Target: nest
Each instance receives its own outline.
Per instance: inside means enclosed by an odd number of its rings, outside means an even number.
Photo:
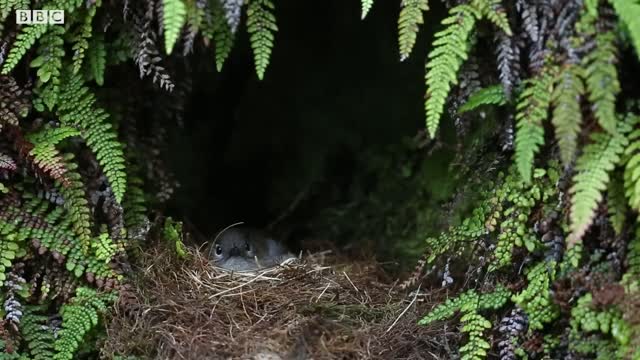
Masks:
[[[439,293],[427,294],[416,292],[409,294],[397,293],[375,261],[342,262],[326,253],[311,255],[302,260],[297,259],[283,266],[255,272],[235,273],[212,267],[204,256],[196,250],[190,250],[187,258],[179,260],[169,248],[157,247],[142,255],[137,273],[128,291],[122,293],[117,309],[108,323],[108,335],[102,348],[104,356],[111,358],[117,355],[134,355],[144,358],[171,359],[390,359],[429,359],[448,358],[446,344],[458,336],[441,324],[428,327],[416,325],[419,316],[429,310],[444,295]]]

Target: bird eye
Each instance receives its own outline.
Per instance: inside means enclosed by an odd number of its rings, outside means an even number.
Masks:
[[[216,255],[220,256],[222,253],[222,249],[220,245],[216,245],[216,247],[215,251]]]

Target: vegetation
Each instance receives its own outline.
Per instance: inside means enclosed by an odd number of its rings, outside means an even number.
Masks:
[[[480,359],[496,348],[502,359],[549,357],[639,358],[640,322],[634,314],[639,300],[640,242],[637,214],[640,209],[640,104],[635,80],[640,58],[640,4],[637,0],[527,1],[474,0],[451,3],[440,23],[425,20],[431,5],[425,0],[401,0],[397,24],[400,61],[411,57],[422,27],[436,29],[425,62],[425,141],[433,145],[450,116],[464,146],[456,156],[479,170],[474,177],[482,184],[458,222],[453,216],[446,231],[433,233],[398,209],[420,210],[413,201],[391,209],[371,208],[374,218],[390,211],[389,221],[406,220],[426,251],[419,267],[451,289],[451,298],[423,316],[421,325],[448,319],[459,313],[466,342],[457,349],[463,359]],[[222,71],[234,45],[240,23],[245,25],[258,79],[266,77],[278,31],[277,2],[269,0],[176,0],[110,1],[52,0],[43,2],[0,0],[1,31],[0,56],[0,301],[0,337],[1,359],[43,358],[70,359],[95,339],[91,336],[113,299],[127,291],[128,259],[146,237],[150,227],[147,210],[159,208],[173,192],[173,180],[158,160],[165,121],[181,111],[184,88],[171,64],[191,54],[199,41],[215,50],[216,70]],[[138,86],[154,86],[154,116],[140,120],[136,115],[137,99],[110,101],[109,90],[103,87],[117,72],[134,64],[140,79]],[[14,10],[34,7],[44,2],[44,9],[65,9],[65,25],[17,25],[11,15]],[[415,199],[430,176],[419,166],[419,172],[406,167],[401,176],[414,186],[407,198]],[[170,222],[163,229],[181,254],[185,254],[176,235],[181,227]],[[366,21],[377,8],[374,0],[362,0],[360,15]],[[464,126],[480,128],[488,113],[490,128],[465,133]],[[481,43],[494,46],[495,55],[477,49]],[[486,76],[467,70],[475,63]],[[151,129],[151,136],[141,137],[137,133]],[[470,172],[459,169],[458,181]],[[497,330],[500,336],[495,342],[490,330]],[[360,204],[376,204],[371,196]]]

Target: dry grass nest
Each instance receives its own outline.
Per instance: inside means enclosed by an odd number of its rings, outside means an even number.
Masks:
[[[155,247],[141,256],[139,267],[128,291],[123,292],[107,327],[108,335],[102,348],[104,357],[112,358],[116,355],[132,355],[147,359],[406,359],[449,359],[448,342],[456,342],[458,334],[443,324],[426,327],[417,325],[417,320],[445,295],[440,292],[426,293],[422,291],[407,293],[393,290],[395,282],[389,281],[375,261],[350,261],[322,253],[305,256],[283,266],[252,273],[234,273],[212,267],[199,251],[191,249],[186,259],[178,259],[170,249]]]

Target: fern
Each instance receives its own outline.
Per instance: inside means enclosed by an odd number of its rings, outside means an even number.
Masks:
[[[88,9],[77,35],[75,37],[75,42],[73,46],[73,72],[76,73],[80,70],[85,56],[85,53],[89,46],[89,40],[92,36],[92,22],[98,7],[101,6],[101,0],[98,0]]]
[[[263,79],[265,71],[269,63],[274,40],[274,33],[278,31],[275,16],[273,15],[274,7],[272,0],[250,0],[247,11],[247,30],[250,35],[250,41],[254,56],[255,68],[259,79]]]
[[[204,36],[215,41],[215,52],[216,68],[218,72],[220,72],[233,47],[234,39],[234,34],[226,19],[223,9],[219,1],[213,1],[212,18],[213,16],[210,33],[206,31],[204,32]]]
[[[580,98],[584,93],[585,89],[582,79],[582,68],[577,65],[570,65],[565,68],[558,75],[552,97],[553,105],[553,110],[552,121],[555,131],[555,135],[560,151],[560,158],[565,166],[571,163],[575,154],[577,145],[577,138],[581,128],[582,119],[582,115],[580,107]]]
[[[36,145],[30,150],[29,155],[33,156],[35,165],[39,167],[42,171],[61,183],[62,185],[66,186],[70,185],[70,181],[66,176],[67,169],[65,165],[64,160],[55,146],[63,140],[70,137],[79,136],[80,134],[76,129],[64,126],[55,128],[46,128],[36,133],[30,135],[28,139]]]
[[[30,48],[34,45],[36,41],[46,33],[49,27],[45,24],[37,24],[29,26],[22,29],[21,33],[17,36],[16,40],[7,57],[2,69],[2,74],[9,74]]]
[[[61,187],[59,190],[65,200],[64,206],[69,215],[69,220],[73,223],[73,228],[81,245],[80,249],[83,254],[87,254],[91,243],[91,211],[88,204],[85,186],[79,173],[75,171],[78,166],[73,160],[73,154],[67,154],[65,161],[67,165],[69,182],[69,186]],[[74,267],[67,263],[67,269],[72,272]]]
[[[640,211],[640,129],[636,128],[629,134],[628,138],[630,143],[624,152],[626,159],[624,177],[624,182],[625,194],[628,199],[630,206],[637,211]],[[636,123],[640,122],[637,115],[629,114],[627,116],[637,118],[633,121]]]
[[[544,325],[554,320],[558,315],[558,310],[556,305],[552,303],[552,295],[550,291],[550,287],[556,276],[556,265],[555,261],[540,261],[527,271],[528,286],[518,294],[513,295],[511,300],[526,312],[529,320],[529,327],[533,330],[539,330],[543,329]]]
[[[486,18],[490,21],[497,27],[503,31],[506,35],[511,36],[513,35],[512,31],[510,27],[506,12],[501,4],[501,0],[472,0],[472,5],[476,7],[481,13],[483,18]]]
[[[32,360],[51,360],[55,355],[53,346],[55,339],[53,329],[47,324],[48,320],[48,316],[41,315],[47,308],[43,306],[30,306],[26,308],[20,324],[20,331],[23,338],[27,344],[28,351]]]
[[[609,217],[609,219],[614,230],[617,235],[622,235],[624,225],[626,220],[627,208],[627,202],[625,198],[624,185],[620,175],[616,172],[609,184],[607,194],[607,206]]]
[[[553,70],[547,69],[534,78],[525,81],[525,88],[519,96],[516,111],[515,161],[518,169],[524,181],[528,183],[531,181],[531,177],[535,154],[539,151],[541,145],[544,144],[544,136],[543,121],[547,118],[547,114],[550,103],[554,77]]]
[[[171,54],[182,29],[186,22],[186,18],[187,12],[185,4],[180,0],[162,0],[163,8],[162,17],[162,21],[164,29],[165,50],[167,54]]]
[[[458,109],[458,113],[462,113],[470,111],[484,105],[502,105],[506,104],[506,100],[503,88],[501,85],[493,85],[488,87],[480,89],[471,95],[465,104]]]
[[[459,311],[463,313],[461,320],[463,324],[462,332],[467,333],[469,337],[468,342],[460,348],[461,358],[466,360],[479,359],[485,358],[490,345],[485,339],[484,335],[484,331],[491,328],[491,322],[478,313],[480,311],[490,309],[496,310],[503,306],[509,298],[510,292],[502,286],[498,286],[492,293],[484,294],[478,294],[475,290],[471,289],[464,293],[453,299],[449,299],[444,303],[439,305],[422,318],[419,322],[420,325],[426,325],[439,320],[443,320],[452,317],[455,313]]]
[[[400,61],[403,61],[410,56],[416,41],[417,35],[419,31],[419,26],[424,23],[423,12],[429,11],[428,0],[403,0],[401,4],[401,9],[398,20],[398,36],[400,56]]]
[[[86,76],[88,80],[94,79],[98,85],[102,86],[104,83],[104,75],[106,67],[107,55],[103,36],[100,34],[93,35],[93,37],[89,47],[87,56],[88,72],[90,75]]]
[[[596,132],[591,135],[592,143],[585,146],[583,154],[578,158],[573,179],[574,185],[568,190],[572,197],[570,213],[570,234],[568,238],[568,246],[572,247],[580,241],[595,217],[597,208],[603,197],[602,193],[606,190],[611,172],[620,160],[620,156],[628,143],[626,135],[631,129],[634,119],[633,117],[628,117],[623,121],[619,121],[616,134],[611,134],[600,132]]]
[[[620,85],[617,76],[617,70],[615,65],[616,55],[616,48],[614,43],[615,37],[611,31],[597,35],[595,49],[587,55],[584,59],[586,82],[589,95],[589,100],[592,104],[592,108],[595,116],[600,126],[610,133],[614,133],[616,128],[615,102],[617,95],[620,91]]]
[[[361,0],[361,19],[364,20],[369,12],[373,5],[374,0]]]
[[[61,313],[63,319],[62,326],[54,345],[56,353],[53,360],[73,359],[74,355],[86,333],[87,333],[98,324],[100,313],[106,311],[108,302],[113,301],[113,296],[98,294],[95,290],[84,287],[78,287],[76,290],[76,296],[72,299],[71,303],[63,305]]]
[[[618,16],[627,28],[633,45],[636,51],[638,58],[640,58],[640,22],[637,20],[640,19],[640,3],[636,0],[609,0]]]
[[[30,66],[38,69],[37,73],[39,82],[37,91],[41,97],[40,101],[44,102],[50,111],[58,101],[60,79],[62,64],[62,59],[65,54],[64,47],[64,41],[62,37],[64,34],[64,29],[60,27],[53,27],[46,35],[42,37],[38,51],[39,56],[32,60]]]
[[[463,62],[467,59],[471,44],[470,38],[476,22],[480,15],[479,11],[473,7],[466,5],[459,5],[450,10],[450,16],[442,21],[447,28],[435,34],[435,39],[433,43],[433,49],[428,56],[429,60],[426,65],[426,79],[427,91],[425,104],[426,116],[426,124],[429,135],[433,138],[437,130],[447,97],[452,86],[457,83],[457,74]]]
[[[101,166],[104,173],[107,177],[118,202],[121,202],[126,188],[126,175],[124,171],[124,156],[121,144],[117,139],[117,135],[111,125],[107,122],[109,115],[102,109],[95,105],[95,98],[83,84],[80,76],[72,74],[67,74],[63,81],[63,85],[61,89],[61,101],[57,113],[61,121],[64,125],[77,127],[80,131],[82,137],[95,154],[97,159]]]

